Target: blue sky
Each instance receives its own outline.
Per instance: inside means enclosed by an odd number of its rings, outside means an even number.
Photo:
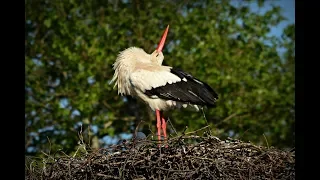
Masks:
[[[270,9],[272,3],[281,7],[282,7],[283,11],[283,14],[288,20],[281,23],[276,27],[275,27],[272,29],[270,34],[280,37],[282,33],[283,29],[284,28],[289,24],[291,24],[295,22],[295,1],[293,0],[270,0],[265,4],[267,4],[267,8],[269,7]],[[257,8],[256,6],[255,8]]]
[[[260,8],[259,7],[257,1],[255,1],[251,2],[249,6],[251,11],[256,12],[263,14],[272,8],[273,5],[282,7],[282,14],[287,20],[281,22],[278,26],[272,27],[269,34],[267,35],[274,36],[280,38],[282,34],[283,30],[286,26],[295,22],[295,4],[294,0],[266,0],[264,6]],[[239,0],[232,0],[231,3],[232,4],[237,7],[238,6],[243,2]],[[278,52],[279,52],[281,56],[284,51],[286,50],[282,48],[278,48]],[[264,43],[268,44],[268,41]]]
[[[283,16],[287,18],[287,21],[284,21],[281,23],[276,27],[272,28],[270,34],[279,37],[281,36],[283,30],[286,26],[295,22],[295,1],[293,0],[267,0],[265,5],[266,6],[260,9],[261,12],[265,12],[270,9],[272,8],[272,4],[279,6],[283,9]],[[251,7],[253,11],[258,9],[257,3],[252,3]]]

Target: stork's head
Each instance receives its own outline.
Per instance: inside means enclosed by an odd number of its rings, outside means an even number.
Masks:
[[[169,26],[168,26],[163,34],[158,46],[158,48],[151,54],[147,54],[143,49],[136,47],[132,47],[128,48],[118,54],[116,61],[113,65],[113,68],[115,71],[114,75],[111,81],[111,83],[115,81],[116,81],[115,86],[118,86],[118,93],[121,94],[125,94],[130,95],[130,90],[127,86],[123,86],[123,84],[128,84],[130,83],[125,83],[129,78],[130,73],[134,70],[137,64],[141,64],[155,63],[159,65],[161,65],[163,61],[164,57],[162,53],[162,51],[166,38],[168,31]]]
[[[162,51],[167,35],[169,29],[169,25],[168,25],[161,38],[157,48],[151,55],[151,60],[154,64],[155,63],[159,65],[162,65],[162,63],[164,59],[164,57]]]

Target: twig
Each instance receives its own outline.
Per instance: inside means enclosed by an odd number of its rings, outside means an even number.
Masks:
[[[239,135],[239,139],[241,140],[241,139],[245,134],[246,132],[250,130],[250,128],[248,128],[248,129],[244,131],[242,135]]]
[[[269,145],[266,137],[264,133],[263,134],[263,135],[267,144],[267,148],[269,149]]]
[[[51,148],[51,142],[48,136],[47,137],[49,144],[49,154],[50,156]]]
[[[185,126],[185,128],[181,136],[180,135],[176,143],[176,144],[180,142],[181,142],[182,137],[185,135],[185,132],[188,128],[188,126]]]
[[[103,105],[109,109],[109,110],[114,111],[114,110],[104,99],[102,102]]]
[[[234,113],[230,115],[221,121],[222,122],[227,121],[237,115],[238,115],[238,113]]]
[[[178,135],[177,131],[176,131],[171,122],[169,118],[168,118],[167,122],[169,122],[172,128],[176,134],[177,135]]]
[[[100,176],[110,179],[120,179],[120,178],[115,176],[107,175],[100,173],[95,174],[98,176]]]
[[[186,135],[195,133],[207,128],[211,126],[209,125],[208,125],[204,127],[194,131],[186,133],[184,134]]]
[[[187,135],[196,133],[206,128],[210,127],[210,125],[208,125],[204,127],[194,131],[185,133],[183,133],[183,135]],[[180,136],[176,137],[175,137],[170,140],[172,140],[182,137]],[[185,132],[186,128],[184,131]],[[188,137],[187,136],[187,138],[188,138]]]
[[[142,122],[144,122],[142,119],[138,124],[136,128],[135,127],[134,138],[132,139],[136,139],[137,134],[139,127]]]
[[[86,146],[83,140],[82,131],[82,123],[80,127],[80,132],[78,132],[78,136],[80,140],[79,144],[78,142],[79,146],[73,156],[74,158],[76,156],[78,152],[81,147],[85,150],[86,154],[88,154],[87,149],[86,151]]]
[[[201,108],[203,115],[204,118],[206,122],[207,126],[209,126],[207,119],[204,112],[203,108]],[[209,132],[212,137],[212,133],[210,128],[209,127]]]
[[[214,162],[214,163],[217,162],[217,161],[213,159],[200,157],[194,156],[187,156],[185,157],[199,159],[204,160],[208,160]]]
[[[87,146],[91,147],[91,140],[90,136],[91,132],[90,133],[91,125],[89,123],[88,130],[88,142],[89,140],[88,144],[90,144]],[[90,149],[90,148],[89,147],[89,149]]]
[[[164,171],[178,172],[190,172],[193,170],[178,170],[170,169],[166,169],[161,167],[157,167],[157,169],[166,170]]]

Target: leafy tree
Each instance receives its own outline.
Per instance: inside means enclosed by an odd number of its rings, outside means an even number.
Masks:
[[[112,65],[120,51],[131,46],[138,46],[150,53],[154,50],[165,27],[169,24],[170,28],[164,51],[165,58],[164,64],[181,68],[211,85],[219,93],[219,100],[216,108],[203,110],[213,134],[222,138],[229,136],[262,144],[268,141],[269,145],[281,147],[293,147],[294,126],[294,24],[286,28],[281,39],[267,35],[271,28],[283,21],[280,8],[275,6],[264,14],[258,14],[251,11],[247,1],[236,7],[228,1],[153,1],[127,1],[123,0],[95,1],[72,1],[26,0],[26,9],[25,74],[26,78],[25,91],[25,143],[25,154],[38,154],[42,151],[47,152],[55,152],[60,149],[67,153],[73,153],[79,144],[79,131],[85,142],[94,148],[105,145],[101,141],[104,136],[115,136],[123,132],[132,133],[141,120],[145,121],[138,127],[147,134],[155,131],[155,114],[149,111],[147,106],[130,97],[120,97],[109,83],[113,75]],[[188,125],[188,131],[198,129],[206,125],[206,121],[201,111],[197,113],[185,110],[166,112],[176,130],[180,132]],[[278,53],[277,48],[284,48],[286,52],[283,57]],[[258,1],[262,7],[264,1]]]

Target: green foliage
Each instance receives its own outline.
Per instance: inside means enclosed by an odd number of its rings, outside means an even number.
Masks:
[[[27,0],[26,5],[26,45],[25,64],[26,82],[25,86],[26,98],[25,116],[26,132],[26,154],[34,154],[62,149],[68,153],[75,153],[79,139],[78,133],[81,129],[86,143],[94,139],[100,139],[107,135],[112,136],[125,132],[131,133],[141,120],[146,121],[141,127],[146,134],[150,133],[149,126],[154,133],[155,127],[154,113],[148,111],[147,106],[129,97],[120,97],[109,82],[113,74],[112,66],[119,51],[131,46],[138,46],[150,53],[154,50],[165,27],[169,24],[170,28],[164,51],[164,64],[181,68],[211,85],[219,93],[219,100],[216,108],[205,110],[205,114],[214,134],[221,137],[231,136],[260,144],[266,144],[263,134],[267,137],[269,145],[281,147],[291,147],[294,139],[294,45],[294,25],[287,26],[281,39],[267,35],[271,28],[284,20],[280,8],[276,7],[262,15],[251,12],[247,3],[243,3],[241,7],[232,6],[228,1],[190,1],[186,3],[181,1],[121,1],[117,0],[105,1],[37,1]],[[198,113],[185,110],[178,110],[167,113],[174,127],[180,133],[187,124],[190,131],[206,126],[206,122],[201,111]],[[284,48],[286,52],[282,59],[276,48]],[[99,131],[93,131],[92,127],[97,127]],[[258,1],[262,7],[264,1]]]

